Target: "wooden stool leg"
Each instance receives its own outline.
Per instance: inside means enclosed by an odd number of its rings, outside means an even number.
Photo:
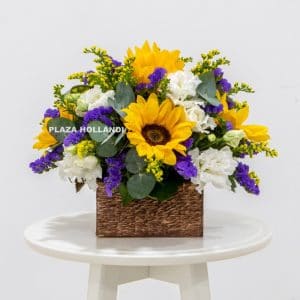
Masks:
[[[149,267],[135,267],[119,266],[97,265],[90,265],[89,281],[88,286],[88,291],[87,300],[117,300],[117,295],[118,285],[126,283],[133,281],[144,279],[149,277]]]
[[[180,288],[181,300],[210,300],[210,294],[208,277],[207,264],[203,262],[203,264],[188,265],[176,266],[164,266],[150,267],[149,275],[151,278],[173,283],[178,284]]]

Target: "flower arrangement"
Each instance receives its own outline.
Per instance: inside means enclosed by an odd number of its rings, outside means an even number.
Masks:
[[[253,89],[246,83],[230,83],[224,76],[221,65],[229,65],[229,61],[216,50],[201,55],[201,60],[193,65],[191,58],[181,57],[178,50],[171,51],[160,49],[155,42],[150,45],[147,41],[142,46],[129,49],[123,62],[116,61],[104,50],[96,47],[86,48],[83,52],[95,55],[96,69],[70,75],[69,79],[79,81],[70,90],[64,91],[64,85],[54,85],[54,106],[45,111],[41,124],[42,128],[33,147],[45,151],[41,157],[29,164],[34,173],[42,173],[58,167],[60,176],[76,184],[77,192],[86,183],[91,189],[96,190],[98,180],[103,182],[107,196],[111,197],[114,192],[119,192],[125,204],[133,200],[149,197],[161,201],[166,200],[176,193],[179,186],[188,181],[194,184],[197,191],[201,194],[206,184],[235,191],[238,184],[251,194],[259,194],[259,178],[241,159],[263,153],[270,157],[278,156],[276,150],[270,148],[268,143],[270,138],[267,126],[248,124],[249,106],[246,101],[241,102],[236,99],[238,92],[253,93]]]

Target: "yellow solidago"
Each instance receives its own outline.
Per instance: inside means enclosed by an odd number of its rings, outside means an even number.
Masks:
[[[94,153],[95,149],[95,143],[92,141],[88,140],[84,140],[79,143],[78,143],[76,147],[77,155],[78,157],[82,158]]]
[[[137,103],[131,103],[127,108],[122,110],[126,113],[124,120],[124,124],[128,131],[127,136],[131,144],[135,145],[139,156],[145,156],[149,159],[153,157],[169,165],[176,165],[176,156],[174,150],[185,156],[186,147],[181,143],[190,137],[192,133],[192,129],[195,125],[195,123],[188,120],[186,116],[184,108],[180,106],[175,107],[172,101],[168,99],[164,100],[160,105],[156,94],[152,93],[149,97],[147,101],[141,96],[137,96]]]
[[[172,73],[183,69],[184,65],[184,61],[180,59],[180,51],[176,50],[170,51],[165,49],[161,50],[156,43],[153,43],[152,48],[149,44],[146,40],[141,48],[135,47],[134,51],[129,48],[127,52],[128,58],[135,58],[132,64],[134,72],[133,75],[137,79],[138,83],[149,83],[149,79],[148,77],[158,67],[166,69],[167,73]]]
[[[220,113],[220,117],[227,121],[231,122],[234,129],[239,129],[243,130],[249,140],[257,142],[261,142],[269,140],[270,138],[267,127],[262,125],[242,125],[247,119],[249,115],[249,107],[250,106],[246,105],[238,109],[238,110],[234,108],[229,110],[226,98],[227,96],[225,92],[222,96],[217,90],[217,97],[223,105],[223,111]]]
[[[253,171],[249,173],[249,177],[254,180],[256,185],[259,185],[260,184],[260,180],[257,174]]]
[[[162,163],[154,158],[151,158],[147,160],[147,166],[146,171],[153,174],[157,182],[161,182],[163,179],[163,170],[161,168]]]

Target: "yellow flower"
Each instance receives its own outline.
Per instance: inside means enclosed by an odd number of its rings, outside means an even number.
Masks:
[[[167,51],[169,50],[162,50],[158,47],[156,43],[153,43],[152,48],[146,40],[141,48],[135,46],[135,53],[129,48],[127,52],[128,58],[135,58],[133,63],[134,75],[139,83],[149,83],[149,79],[148,77],[158,67],[166,69],[167,73],[172,73],[178,70],[182,70],[184,66],[184,62],[180,58],[180,50]]]
[[[242,125],[247,120],[249,113],[249,106],[247,105],[238,110],[234,109],[228,109],[228,105],[226,99],[227,96],[225,92],[222,96],[217,90],[217,97],[223,105],[223,111],[219,114],[224,120],[228,121],[232,124],[234,129],[238,129],[243,130],[246,135],[248,139],[257,142],[261,142],[269,140],[270,138],[267,127],[262,125]]]
[[[124,119],[124,124],[128,131],[127,136],[131,144],[136,146],[139,156],[146,156],[148,160],[153,157],[169,165],[175,165],[176,161],[176,156],[173,150],[174,150],[185,156],[186,147],[181,143],[190,137],[192,133],[192,129],[196,124],[187,120],[184,108],[179,106],[175,107],[172,101],[168,99],[165,100],[159,105],[158,99],[156,94],[152,93],[149,97],[147,101],[141,96],[137,96],[137,103],[132,103],[123,111],[127,114]]]
[[[65,118],[71,120],[75,119],[73,118],[75,117],[71,114],[65,109],[61,107],[59,108],[58,108],[60,116],[60,117]]]
[[[41,133],[36,137],[37,141],[33,146],[34,149],[45,149],[54,145],[58,142],[55,138],[55,137],[50,134],[47,127],[48,123],[52,118],[45,118],[43,124]]]
[[[58,142],[53,135],[50,134],[48,130],[48,122],[53,118],[45,118],[43,122],[42,130],[40,134],[36,137],[37,141],[33,146],[34,149],[45,149],[54,145],[58,143]],[[71,120],[75,119],[74,118],[74,116],[66,111],[64,108],[59,108],[59,113],[61,118],[62,117]]]

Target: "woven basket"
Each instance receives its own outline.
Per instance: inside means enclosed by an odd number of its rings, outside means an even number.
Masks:
[[[171,199],[161,202],[148,198],[132,202],[126,206],[122,205],[120,195],[116,192],[112,198],[107,197],[104,188],[103,184],[99,183],[96,196],[97,200],[97,213],[96,234],[100,237],[198,237],[203,236],[203,194],[201,195],[197,192],[192,184],[188,183],[183,184],[175,195]]]

